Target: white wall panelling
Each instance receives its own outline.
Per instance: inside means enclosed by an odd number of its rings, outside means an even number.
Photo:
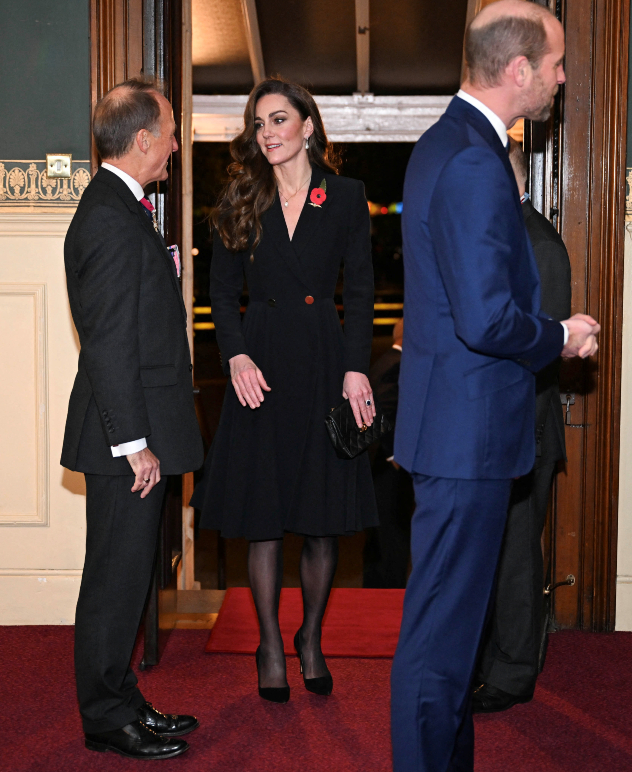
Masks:
[[[46,322],[46,288],[44,284],[0,283],[0,373],[0,436],[4,437],[0,445],[0,526],[32,525],[47,526],[49,522],[48,491],[48,411]]]
[[[77,368],[79,345],[68,306],[62,244],[74,210],[71,206],[63,210],[40,207],[0,207],[0,624],[72,624],[83,564],[85,544],[85,488],[83,475],[69,472],[59,465],[68,401]]]

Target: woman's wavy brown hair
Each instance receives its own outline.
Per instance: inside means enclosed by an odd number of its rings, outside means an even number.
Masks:
[[[299,113],[303,121],[311,117],[314,131],[309,140],[308,157],[311,165],[338,174],[339,159],[327,138],[318,108],[311,94],[302,86],[276,78],[269,78],[258,84],[251,92],[244,113],[244,130],[230,143],[230,151],[233,161],[228,168],[229,180],[220,194],[216,207],[211,212],[210,218],[228,251],[237,252],[256,247],[261,238],[261,216],[274,203],[277,187],[272,166],[263,155],[256,139],[255,117],[257,101],[269,94],[280,94],[286,97],[290,103]]]

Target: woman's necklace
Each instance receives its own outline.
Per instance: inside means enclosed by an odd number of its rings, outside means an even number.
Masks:
[[[289,198],[284,195],[281,190],[278,186],[279,193],[282,198],[285,199],[284,204],[285,207],[288,207],[289,201],[300,192],[311,179],[311,171],[310,175],[307,179]]]

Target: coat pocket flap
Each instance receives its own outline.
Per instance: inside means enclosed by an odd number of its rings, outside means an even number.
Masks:
[[[143,387],[155,387],[176,385],[178,381],[176,367],[173,365],[160,365],[158,366],[148,366],[140,368],[140,372],[141,382]]]
[[[468,399],[473,400],[508,387],[522,380],[527,372],[519,365],[511,360],[498,360],[486,364],[464,373],[466,388]]]

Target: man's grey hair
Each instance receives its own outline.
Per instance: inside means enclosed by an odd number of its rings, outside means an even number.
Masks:
[[[156,136],[160,134],[160,106],[156,97],[160,92],[159,86],[154,82],[148,82],[136,79],[130,79],[114,87],[98,101],[94,112],[93,121],[93,133],[97,150],[102,159],[117,159],[127,154],[132,147],[137,133],[144,128]]]
[[[516,178],[519,183],[526,184],[528,177],[529,170],[528,169],[527,159],[520,143],[510,137],[509,140],[509,159],[515,174]]]
[[[483,25],[470,24],[465,34],[465,58],[468,69],[468,78],[471,83],[486,88],[490,88],[500,85],[502,75],[509,63],[517,57],[525,55],[533,69],[538,69],[542,59],[549,49],[547,34],[540,12],[532,15],[518,16],[503,16]]]

